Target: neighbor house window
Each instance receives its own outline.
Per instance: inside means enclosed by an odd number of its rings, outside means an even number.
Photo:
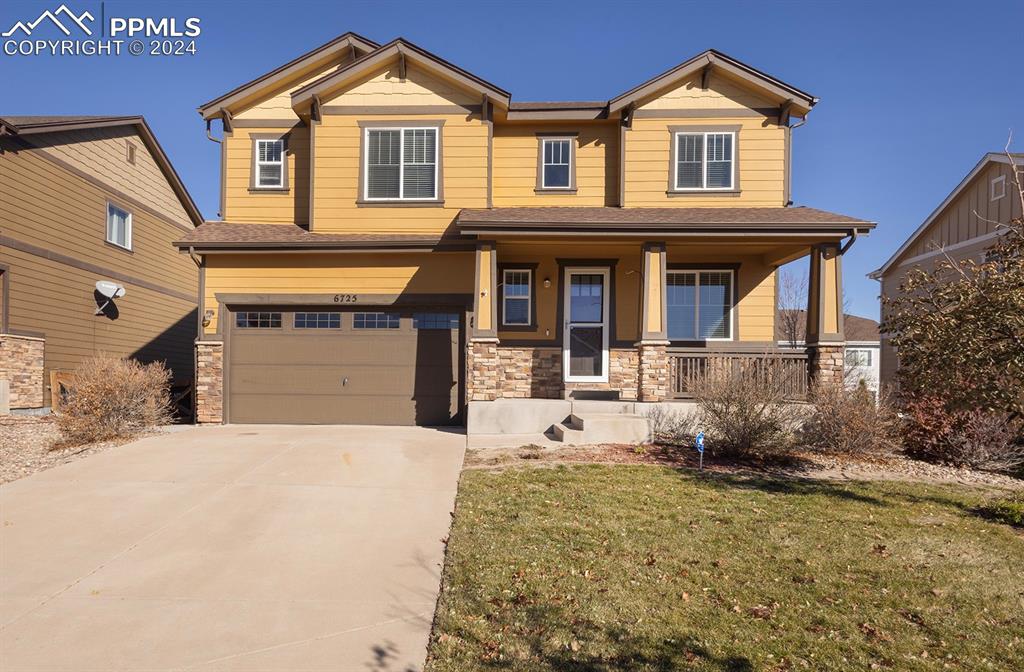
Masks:
[[[255,188],[285,188],[284,139],[256,139],[255,144]]]
[[[366,164],[365,169],[365,200],[433,200],[437,198],[438,166],[438,128],[399,128],[377,129],[370,128],[365,131]]]
[[[678,191],[694,191],[731,190],[735,188],[735,154],[736,136],[735,132],[675,132],[674,137],[674,189]]]
[[[871,350],[861,349],[847,349],[846,354],[846,365],[849,367],[872,367],[872,354]]]
[[[134,144],[130,142],[126,141],[126,159],[129,164],[136,165],[136,148]]]
[[[503,291],[502,324],[506,326],[516,326],[529,325],[531,320],[531,271],[527,269],[505,269],[503,273]]]
[[[990,185],[990,200],[993,201],[998,200],[1004,197],[1006,193],[1006,175],[1001,175],[991,180]]]
[[[338,312],[297,312],[294,316],[294,327],[297,329],[339,329],[341,325],[341,314]]]
[[[572,174],[573,168],[572,163],[573,153],[572,148],[573,138],[541,138],[541,160],[540,189],[572,189]]]
[[[667,275],[668,336],[670,340],[688,341],[693,340],[732,340],[733,274],[731,270],[696,271],[670,271]]]
[[[353,328],[358,329],[398,329],[400,326],[400,317],[398,314],[381,312],[367,313],[358,312],[353,314]]]
[[[246,312],[237,312],[235,322],[236,328],[280,328],[282,325],[282,314],[279,312],[264,312],[248,311]]]
[[[423,329],[432,329],[447,330],[459,328],[459,315],[456,313],[415,313],[413,316],[413,328],[418,330]]]
[[[128,250],[132,249],[132,214],[108,202],[107,209],[107,215],[106,238],[108,242]]]

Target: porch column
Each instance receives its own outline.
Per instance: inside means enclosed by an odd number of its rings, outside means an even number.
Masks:
[[[844,374],[845,350],[845,339],[843,313],[842,268],[839,243],[825,243],[811,247],[808,293],[806,337],[809,359],[809,371],[812,381],[821,384],[842,383]]]
[[[223,352],[224,344],[222,340],[205,340],[199,339],[195,341],[196,359],[196,391],[195,395],[196,423],[201,424],[220,424],[224,421],[223,372]]]
[[[643,262],[641,340],[637,345],[639,352],[639,400],[646,402],[662,401],[670,397],[667,322],[667,259],[665,242],[644,244],[642,248]]]
[[[477,244],[476,255],[474,301],[469,337],[467,341],[467,357],[466,388],[468,401],[483,401],[496,399],[498,395],[498,383],[499,367],[497,349],[497,269],[496,246],[493,241],[482,241]]]

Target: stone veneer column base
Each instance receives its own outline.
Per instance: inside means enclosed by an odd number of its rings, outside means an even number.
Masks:
[[[196,423],[201,424],[220,424],[224,422],[223,411],[223,341],[196,341]]]
[[[638,344],[639,354],[639,400],[645,402],[658,402],[667,400],[671,397],[669,368],[669,360],[667,350],[669,343],[665,341],[642,341]]]
[[[9,406],[13,409],[41,408],[45,406],[44,399],[44,359],[45,339],[36,337],[22,336],[11,334],[0,334],[0,378],[9,381]]]
[[[845,343],[823,343],[815,345],[808,346],[808,369],[811,383],[815,385],[822,385],[843,384],[844,380],[845,354]]]
[[[466,392],[468,401],[491,401],[498,397],[500,367],[497,338],[471,338],[467,344],[466,381]]]

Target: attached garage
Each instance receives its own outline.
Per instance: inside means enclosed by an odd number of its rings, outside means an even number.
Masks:
[[[232,307],[227,327],[225,381],[226,419],[234,423],[442,425],[461,424],[463,310],[448,308],[366,308],[350,309],[247,307]]]

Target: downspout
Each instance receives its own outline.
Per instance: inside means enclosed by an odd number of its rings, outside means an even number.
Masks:
[[[859,234],[858,229],[854,228],[850,230],[850,237],[848,241],[840,248],[839,253],[840,256],[844,255],[851,246],[855,243],[857,239]]]
[[[806,114],[800,121],[795,124],[788,124],[786,128],[787,139],[786,146],[786,155],[785,159],[786,163],[785,189],[786,193],[785,198],[785,208],[794,205],[791,197],[792,157],[792,131],[808,123]]]
[[[188,254],[197,267],[199,276],[197,303],[198,320],[197,329],[197,338],[202,339],[204,330],[205,310],[204,311],[205,295],[205,274],[204,259],[196,254],[194,246],[188,247]]]

